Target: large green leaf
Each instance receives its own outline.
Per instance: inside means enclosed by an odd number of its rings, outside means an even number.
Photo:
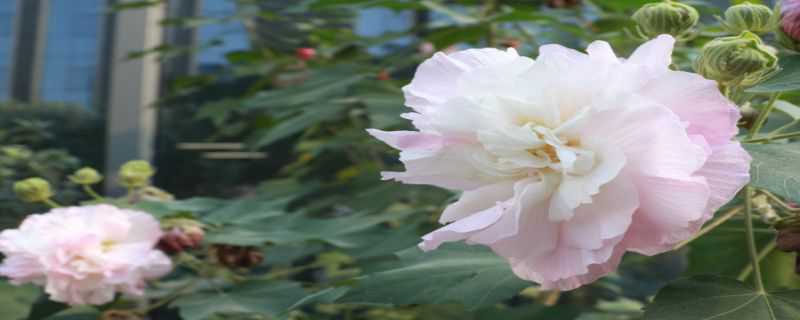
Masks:
[[[298,115],[293,116],[282,120],[274,126],[268,128],[260,129],[253,134],[248,140],[248,144],[254,147],[263,147],[282,139],[301,132],[308,128],[321,122],[340,115],[344,109],[343,105],[333,104],[318,108],[308,108]]]
[[[31,305],[39,294],[40,290],[30,285],[22,286],[14,286],[5,281],[0,281],[0,310],[2,310],[3,315],[13,320],[25,318],[31,308]]]
[[[709,233],[692,242],[689,248],[689,266],[687,273],[692,275],[712,274],[736,278],[749,263],[744,223],[741,219],[734,219],[717,227]],[[774,230],[765,225],[759,223],[755,229],[755,238],[758,248],[764,247],[770,240],[774,239]],[[723,260],[726,263],[718,263]]]
[[[792,55],[790,56],[781,57],[781,71],[780,71],[769,79],[754,87],[747,90],[748,92],[757,93],[769,93],[791,91],[800,90],[800,55]]]
[[[708,320],[712,319],[729,320],[793,320],[800,319],[800,290],[769,292],[758,292],[746,284],[730,279],[713,276],[699,276],[690,278],[679,280],[662,289],[655,298],[652,304],[646,307],[645,320]]]
[[[765,189],[796,202],[800,202],[800,143],[790,143],[788,144],[744,144],[745,149],[750,152],[753,159],[751,166],[751,173],[752,185],[756,187]]]
[[[512,272],[507,262],[484,247],[467,245],[459,243],[451,243],[443,246],[436,251],[425,253],[415,247],[397,253],[399,260],[393,268],[373,273],[357,279],[355,286],[338,301],[342,302],[372,304],[399,305],[422,303],[427,304],[438,304],[450,302],[460,303],[471,309],[491,305],[511,297],[532,284],[516,277]]]
[[[282,281],[252,281],[229,289],[195,293],[178,299],[171,305],[179,309],[181,317],[185,320],[204,320],[218,314],[253,314],[265,317],[275,317],[283,313],[290,307],[305,296],[305,292],[298,283]]]
[[[242,225],[231,225],[210,231],[205,240],[211,243],[218,243],[234,245],[259,245],[267,242],[281,244],[311,240],[321,240],[347,248],[353,242],[347,241],[341,241],[344,235],[360,232],[385,222],[403,218],[411,212],[404,213],[388,213],[377,215],[354,214],[346,217],[326,219],[319,219],[309,218],[299,214],[281,216],[263,219]]]

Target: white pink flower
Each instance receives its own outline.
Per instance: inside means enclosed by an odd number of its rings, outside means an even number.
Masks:
[[[0,251],[6,256],[0,268],[0,275],[7,277],[16,285],[30,283],[41,285],[52,300],[73,305],[99,305],[113,301],[116,292],[137,296],[142,295],[146,280],[160,277],[171,271],[171,262],[167,256],[153,248],[162,234],[158,221],[146,213],[104,205],[85,206],[54,209],[45,214],[37,214],[27,217],[18,229],[5,230],[0,235]]]
[[[737,132],[738,109],[718,92],[716,83],[693,73],[669,70],[674,39],[666,34],[642,45],[627,60],[617,57],[607,42],[598,41],[589,45],[586,54],[557,45],[542,46],[537,60],[519,56],[515,50],[474,49],[448,54],[438,53],[420,65],[412,82],[404,88],[406,104],[414,111],[405,115],[419,131],[368,131],[374,136],[399,150],[406,172],[383,172],[384,178],[412,184],[427,184],[464,191],[459,200],[446,208],[439,221],[447,225],[424,236],[420,247],[427,252],[450,240],[486,245],[505,258],[519,277],[540,283],[543,288],[567,290],[579,287],[615,270],[626,250],[651,255],[667,251],[692,235],[749,180],[749,156],[733,138]]]

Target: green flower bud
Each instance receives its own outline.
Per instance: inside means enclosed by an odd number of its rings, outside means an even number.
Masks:
[[[723,28],[730,33],[739,34],[745,31],[757,33],[764,33],[772,31],[777,24],[777,20],[772,9],[764,5],[747,2],[729,7],[724,14],[724,19],[720,19]]]
[[[73,175],[69,176],[69,180],[76,184],[81,185],[91,185],[99,183],[103,180],[103,176],[98,172],[94,169],[89,167],[85,167],[76,171]]]
[[[695,67],[698,73],[709,79],[715,80],[725,85],[751,86],[764,80],[778,69],[778,59],[774,48],[766,46],[756,34],[745,32],[738,36],[723,37],[712,40],[703,47],[701,55],[697,60]]]
[[[25,202],[33,203],[44,202],[50,199],[53,195],[49,182],[41,178],[29,178],[15,183],[13,188],[18,198]]]
[[[120,184],[129,188],[140,188],[148,185],[150,179],[155,173],[154,169],[147,161],[141,160],[134,160],[123,164],[120,170],[119,175]]]
[[[32,152],[28,148],[21,146],[7,146],[0,148],[0,153],[3,156],[8,158],[13,161],[23,161],[27,160],[32,156]]]
[[[678,37],[683,37],[689,34],[691,30],[697,23],[699,19],[699,14],[696,9],[688,5],[677,2],[667,1],[662,2],[650,3],[645,5],[635,12],[632,17],[637,24],[639,33],[646,38],[653,38],[662,34],[669,34]]]

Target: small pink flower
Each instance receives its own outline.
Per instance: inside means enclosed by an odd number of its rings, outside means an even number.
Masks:
[[[784,0],[782,4],[782,9],[781,26],[783,31],[793,39],[800,42],[800,0]]]
[[[160,251],[153,249],[162,234],[159,224],[152,216],[142,212],[116,208],[108,204],[54,209],[47,213],[32,215],[25,219],[18,229],[5,230],[0,235],[0,251],[6,256],[0,268],[0,275],[10,278],[14,285],[29,283],[43,286],[52,300],[73,305],[100,305],[112,301],[117,292],[138,296],[142,295],[146,280],[163,276],[171,270],[171,261]]]
[[[541,46],[538,60],[519,56],[515,50],[472,49],[449,54],[438,53],[420,65],[412,82],[404,88],[406,103],[413,111],[404,115],[419,131],[368,131],[374,136],[399,150],[406,172],[385,172],[382,177],[412,184],[426,184],[463,191],[460,199],[445,209],[439,222],[447,225],[424,236],[420,248],[432,251],[445,242],[456,241],[485,245],[506,259],[519,277],[540,283],[544,289],[571,290],[614,271],[627,250],[651,256],[668,250],[691,236],[749,181],[749,156],[733,138],[737,132],[738,109],[718,92],[716,83],[693,73],[669,70],[674,39],[666,34],[642,45],[627,59],[618,58],[606,42],[598,41],[589,45],[586,54],[557,45]]]

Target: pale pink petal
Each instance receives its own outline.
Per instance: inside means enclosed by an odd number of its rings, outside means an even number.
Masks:
[[[634,220],[624,240],[624,244],[629,250],[648,255],[652,255],[670,250],[678,243],[690,237],[696,231],[693,222],[704,217],[711,190],[703,177],[688,178],[681,180],[649,176],[640,176],[636,178],[641,205],[634,216]]]
[[[615,64],[620,62],[619,58],[615,54],[608,42],[602,41],[594,41],[587,47],[587,52],[591,59],[601,62],[606,63],[610,63]]]
[[[731,140],[738,131],[737,124],[740,114],[737,108],[719,92],[716,82],[707,80],[696,74],[675,71],[663,74],[650,82],[641,89],[641,94],[653,99],[674,112],[683,121],[688,123],[687,133],[702,135],[710,145],[724,144]]]
[[[499,202],[507,200],[514,194],[514,181],[507,181],[486,186],[473,190],[464,192],[459,199],[459,200],[445,208],[438,222],[443,224],[465,218],[473,214],[486,209],[495,205]]]
[[[583,284],[586,279],[596,279],[598,270],[609,270],[614,268],[605,266],[613,256],[615,246],[622,238],[638,205],[635,187],[627,177],[619,175],[619,178],[603,186],[602,191],[595,196],[592,203],[579,207],[576,212],[575,219],[556,224],[544,218],[543,220],[530,219],[526,221],[519,235],[491,245],[494,250],[508,259],[515,273],[522,278],[536,281],[546,288],[569,290]],[[545,243],[542,247],[550,250],[530,249],[530,243]],[[526,215],[536,215],[547,216],[543,213],[527,212]],[[550,232],[535,232],[544,227]],[[604,266],[599,268],[593,265]]]
[[[626,62],[633,64],[642,65],[654,70],[661,70],[666,71],[672,60],[672,51],[676,40],[670,35],[663,34],[639,46],[629,58]]]
[[[463,73],[470,70],[498,64],[507,63],[519,57],[515,50],[502,51],[495,49],[470,49],[450,54],[438,52],[419,66],[411,83],[403,88],[406,100],[406,105],[418,112],[423,113],[439,104],[443,103],[456,95],[458,89],[454,84],[458,77]]]
[[[750,155],[746,152],[738,142],[732,141],[731,142],[713,147],[711,156],[708,159],[705,164],[696,174],[705,178],[711,192],[707,210],[706,220],[710,217],[712,213],[733,198],[739,190],[745,186],[750,180],[749,170],[751,159]]]

